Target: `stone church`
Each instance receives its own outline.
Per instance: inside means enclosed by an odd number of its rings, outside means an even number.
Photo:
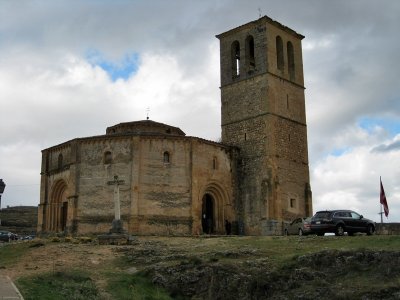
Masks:
[[[221,143],[188,136],[179,128],[149,120],[121,123],[107,128],[104,135],[73,139],[42,151],[40,202],[37,228],[39,233],[63,232],[71,234],[105,233],[109,231],[115,215],[115,186],[111,183],[118,183],[118,200],[121,221],[127,233],[141,235],[173,235],[224,234],[228,222],[234,234],[257,235],[280,235],[284,224],[294,218],[312,215],[312,201],[309,174],[302,52],[301,42],[304,36],[265,16],[216,36],[220,42],[221,101],[221,121],[222,139]]]

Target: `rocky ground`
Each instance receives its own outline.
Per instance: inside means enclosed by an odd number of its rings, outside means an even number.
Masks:
[[[400,299],[400,251],[361,248],[356,250],[336,249],[322,245],[329,238],[284,238],[275,240],[271,239],[209,238],[180,238],[144,237],[136,239],[132,245],[119,246],[107,245],[99,245],[94,242],[58,241],[32,241],[29,253],[23,256],[12,267],[0,270],[14,279],[24,276],[78,268],[89,270],[104,299],[110,299],[104,289],[107,282],[101,273],[107,268],[130,274],[141,274],[148,277],[157,286],[164,287],[173,298],[188,299]],[[303,248],[316,244],[321,245],[321,251],[304,253]],[[294,255],[288,246],[293,244],[300,254]],[[290,252],[287,260],[285,251]],[[345,238],[338,241],[342,244]]]
[[[177,297],[201,299],[400,299],[400,252],[359,250],[353,251],[326,250],[313,254],[299,256],[280,268],[276,268],[257,248],[247,247],[236,249],[210,251],[194,255],[189,251],[185,252],[179,251],[175,248],[169,248],[159,242],[146,242],[139,244],[132,248],[124,248],[119,250],[127,256],[129,263],[135,265],[146,265],[147,275],[151,277],[153,282],[168,289],[173,297]],[[368,289],[369,281],[387,280],[397,278],[393,286]],[[180,263],[170,263],[178,260]]]

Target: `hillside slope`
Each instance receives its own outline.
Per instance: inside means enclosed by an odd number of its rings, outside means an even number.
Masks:
[[[21,282],[20,278],[40,278],[37,289],[43,292],[43,274],[57,275],[74,270],[82,270],[97,289],[92,299],[139,299],[143,297],[151,299],[400,299],[400,238],[396,236],[387,236],[323,237],[310,236],[306,237],[212,237],[189,238],[179,237],[138,237],[132,245],[119,246],[107,245],[98,245],[94,239],[61,239],[39,240],[0,247],[0,255],[3,259],[0,263],[0,272],[11,276],[24,293],[28,290]],[[150,296],[144,295],[143,282],[140,278],[146,280],[147,288],[156,292]],[[77,297],[73,299],[86,299]]]

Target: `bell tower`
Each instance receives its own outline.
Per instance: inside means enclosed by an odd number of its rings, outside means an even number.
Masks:
[[[244,233],[260,235],[281,234],[283,222],[288,221],[296,217],[312,216],[312,202],[309,173],[303,70],[301,41],[305,37],[266,16],[218,35],[220,42],[221,110],[222,143],[238,147],[240,152],[238,187],[239,195],[236,208]]]

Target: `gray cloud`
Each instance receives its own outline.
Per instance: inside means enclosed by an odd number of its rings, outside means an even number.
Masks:
[[[397,141],[387,144],[383,144],[375,147],[370,151],[373,153],[385,153],[393,151],[399,151],[400,149],[400,140],[398,140]]]
[[[312,168],[315,206],[324,201],[339,186],[331,186],[330,181],[342,183],[330,177],[340,177],[342,169],[357,161],[356,154],[358,149],[375,149],[361,152],[370,154],[380,164],[378,152],[394,154],[399,145],[384,127],[378,132],[368,132],[359,127],[358,121],[366,116],[379,119],[389,117],[400,122],[400,107],[398,78],[400,41],[396,38],[400,22],[400,1],[388,0],[383,3],[373,0],[301,1],[229,0],[207,1],[183,0],[163,1],[52,1],[34,0],[30,1],[1,1],[0,9],[0,99],[2,138],[0,146],[0,175],[9,185],[3,199],[6,203],[38,203],[38,195],[27,188],[27,192],[12,192],[16,183],[37,184],[40,165],[40,150],[75,137],[103,134],[106,127],[121,122],[144,119],[146,107],[151,109],[150,116],[155,120],[181,127],[187,134],[212,139],[220,137],[219,50],[215,35],[258,18],[259,11],[305,35],[303,55],[305,78],[310,160]],[[105,55],[105,59],[118,61],[128,53],[138,53],[143,64],[136,74],[127,81],[111,82],[104,71],[88,63],[85,58],[88,49],[96,49]],[[362,195],[363,185],[374,166],[368,163],[368,169],[347,188],[342,188],[356,197],[372,199],[373,189]],[[341,159],[328,156],[335,149],[355,149],[346,155],[347,164],[340,164]],[[389,174],[394,174],[394,170],[384,170]],[[399,187],[393,181],[393,189]]]

